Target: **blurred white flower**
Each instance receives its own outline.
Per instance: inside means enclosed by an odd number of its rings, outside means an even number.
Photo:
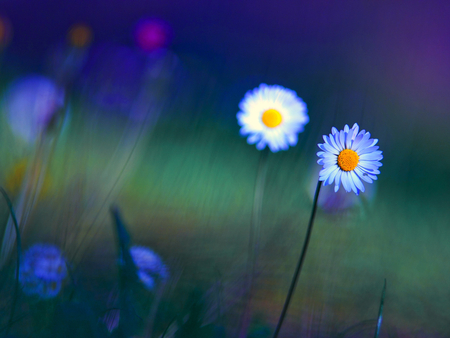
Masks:
[[[268,146],[272,152],[277,152],[281,150],[286,150],[291,146],[296,146],[298,139],[298,134],[304,130],[304,126],[309,122],[306,105],[301,98],[298,97],[295,92],[291,90],[278,85],[273,85],[261,84],[259,87],[247,92],[244,98],[239,105],[240,110],[237,114],[238,123],[241,127],[240,132],[243,137],[248,135],[247,142],[250,144],[256,144],[257,149],[261,150]]]
[[[60,88],[51,80],[45,77],[36,75],[31,75],[19,79],[12,83],[6,91],[3,102],[3,109],[13,133],[28,143],[34,142],[40,134],[48,126],[54,115],[64,104],[64,90]]]

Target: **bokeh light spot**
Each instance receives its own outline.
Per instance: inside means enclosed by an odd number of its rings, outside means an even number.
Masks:
[[[71,45],[78,48],[84,48],[88,46],[89,46],[92,41],[93,35],[91,28],[85,24],[80,23],[73,26],[69,29],[68,36],[68,40],[70,44]]]
[[[145,52],[151,52],[168,46],[170,42],[171,38],[171,28],[168,23],[160,19],[144,19],[139,22],[136,26],[134,33],[135,40],[138,47]]]

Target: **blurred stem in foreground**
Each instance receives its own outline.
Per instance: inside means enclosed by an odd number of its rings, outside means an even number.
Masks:
[[[239,338],[246,338],[249,325],[250,325],[251,315],[251,305],[253,294],[253,290],[257,260],[259,255],[259,250],[261,227],[261,212],[264,193],[264,188],[266,180],[269,149],[265,148],[260,152],[260,156],[258,170],[256,179],[252,215],[249,239],[247,271],[246,274],[246,283],[247,295],[244,307],[244,314],[241,323],[239,334]]]
[[[17,221],[12,203],[9,197],[5,191],[1,186],[0,191],[7,203],[14,226],[17,238],[16,242],[17,250],[16,272],[15,275],[15,286],[14,290],[13,303],[11,309],[10,318],[9,318],[5,334],[5,336],[8,336],[9,331],[13,323],[14,313],[15,315],[15,309],[17,301],[19,288],[19,273],[21,257],[21,240],[20,233]]]
[[[61,110],[56,111],[53,117],[39,134],[33,153],[33,158],[29,166],[26,170],[24,181],[22,183],[21,188],[16,205],[17,222],[21,233],[25,231],[28,219],[33,209],[42,190],[48,167],[59,138],[67,112],[63,107]],[[5,265],[9,258],[14,244],[16,233],[14,229],[14,221],[11,214],[8,220],[4,233],[0,251],[0,269]]]

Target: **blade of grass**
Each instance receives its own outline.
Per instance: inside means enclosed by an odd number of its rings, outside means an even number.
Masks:
[[[374,338],[378,338],[382,322],[382,316],[384,303],[386,288],[386,278],[384,281],[384,285],[380,302],[379,312],[378,317],[377,324],[374,336]]]

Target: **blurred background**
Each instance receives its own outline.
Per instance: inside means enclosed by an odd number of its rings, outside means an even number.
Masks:
[[[323,190],[308,255],[280,337],[368,337],[373,335],[383,282],[388,279],[381,337],[441,337],[449,335],[450,269],[449,259],[450,143],[447,139],[450,122],[450,3],[413,1],[406,3],[379,1],[222,1],[212,0],[150,2],[141,0],[42,1],[0,0],[0,86],[1,94],[0,145],[0,180],[26,224],[22,237],[23,251],[39,242],[53,243],[62,249],[72,271],[59,296],[47,302],[19,296],[14,324],[9,331],[21,337],[55,336],[62,319],[53,310],[72,300],[89,307],[91,321],[108,327],[101,319],[111,307],[111,295],[117,287],[117,252],[109,205],[118,205],[134,244],[146,246],[157,252],[170,271],[170,279],[162,294],[152,334],[158,338],[175,317],[189,313],[193,296],[205,300],[201,325],[213,325],[206,337],[237,337],[243,312],[242,298],[259,152],[240,136],[235,114],[245,93],[262,83],[278,84],[294,90],[307,104],[310,120],[295,147],[268,156],[268,170],[262,206],[261,243],[248,337],[270,337],[276,324],[305,235],[320,166],[316,164],[317,145],[332,128],[357,123],[377,138],[384,157],[379,178],[360,197]],[[3,327],[7,321],[13,300],[15,257],[12,253],[3,264],[1,281]],[[157,301],[156,291],[141,292],[145,310]],[[6,203],[0,207],[1,230],[11,223]],[[44,306],[47,320],[36,324],[36,313]],[[79,312],[69,312],[75,323]]]

